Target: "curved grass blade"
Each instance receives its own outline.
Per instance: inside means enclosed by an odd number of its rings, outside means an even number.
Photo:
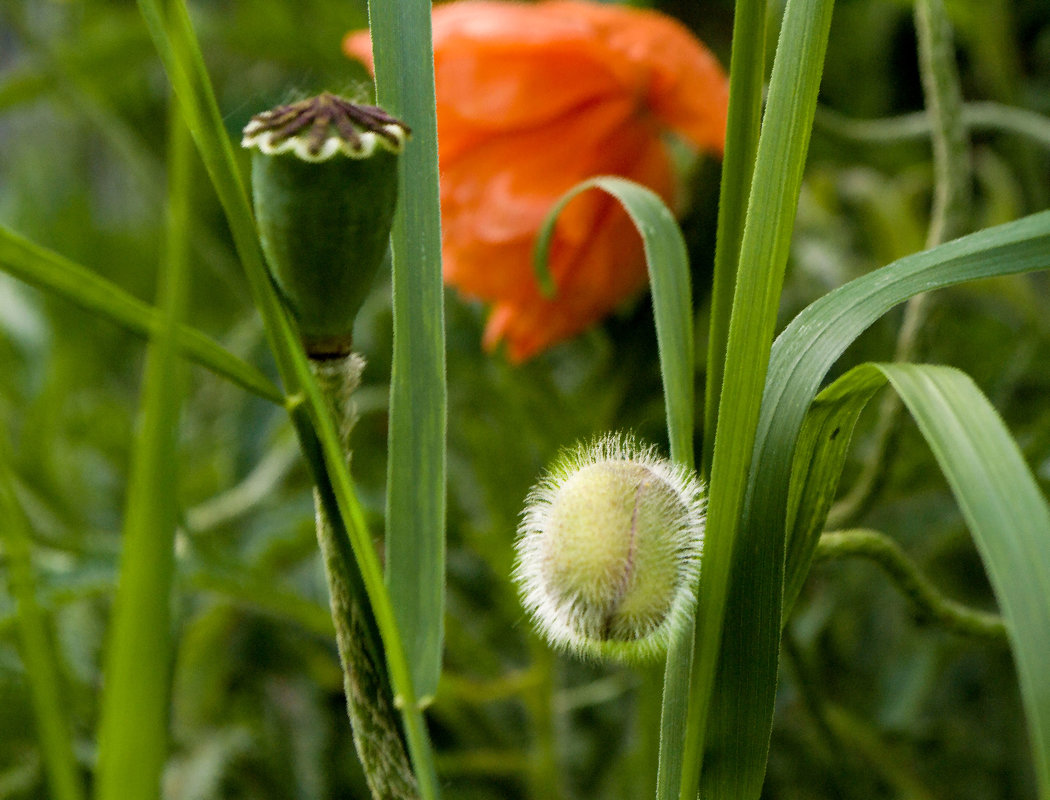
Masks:
[[[840,379],[824,390],[815,398],[807,413],[795,450],[786,517],[785,575],[782,618],[785,623],[802,587],[834,498],[857,420],[869,401],[884,384],[880,379],[844,382]]]
[[[827,371],[847,347],[876,320],[899,303],[918,293],[981,278],[1050,268],[1050,210],[983,231],[900,260],[853,281],[817,300],[795,318],[773,345],[748,484],[748,500],[742,521],[740,544],[757,564],[783,559],[788,517],[788,488],[800,430],[807,411]],[[775,681],[781,618],[780,586],[762,578],[753,570],[736,570],[733,579],[742,602],[741,609],[763,636],[726,642],[726,647],[752,652],[766,674],[753,673],[749,680],[722,690],[735,692],[737,699],[723,723],[723,731],[744,730],[771,725],[773,698],[759,688]],[[793,585],[798,565],[788,566],[787,583]],[[764,774],[764,758],[753,766]]]
[[[901,364],[887,364],[877,366],[893,385],[915,419],[949,483],[974,538],[1002,610],[1015,661],[1029,729],[1039,795],[1050,799],[1050,671],[1045,667],[1050,660],[1050,509],[1014,440],[999,415],[968,376],[955,369]]]
[[[427,704],[436,692],[441,668],[445,602],[446,384],[435,86],[431,36],[431,3],[427,0],[368,3],[374,49],[377,99],[390,111],[409,122],[414,136],[400,159],[399,205],[391,231],[394,335],[390,398],[390,415],[386,518],[386,577],[420,703]]]
[[[28,524],[15,492],[15,483],[10,464],[10,446],[4,430],[0,435],[0,539],[5,553],[7,585],[17,605],[16,623],[18,631],[20,648],[37,728],[37,733],[51,795],[57,800],[83,800],[85,793],[73,749],[72,724],[63,697],[58,656],[53,645],[48,619],[37,598],[36,584],[32,562],[31,541]]]
[[[159,332],[162,326],[161,312],[87,269],[0,226],[0,269],[30,284],[61,297],[138,335],[148,337]],[[179,348],[189,358],[251,392],[274,403],[284,404],[283,392],[255,367],[240,359],[201,332],[180,323],[177,336]]]
[[[664,391],[668,432],[672,459],[690,468],[694,466],[692,442],[694,422],[694,345],[692,325],[691,286],[687,252],[678,223],[658,195],[645,187],[623,178],[612,176],[600,176],[580,182],[558,200],[546,217],[538,235],[534,255],[537,271],[542,283],[551,284],[546,261],[557,216],[574,197],[591,189],[599,189],[615,197],[628,213],[642,238],[650,279]]]
[[[889,381],[912,414],[947,479],[974,538],[1001,607],[1018,672],[1042,797],[1050,796],[1050,688],[1050,675],[1045,666],[1050,658],[1050,582],[1050,510],[1018,448],[998,414],[970,378],[958,370],[943,366],[904,364],[865,364],[846,373],[817,397],[817,416],[836,418],[835,406],[842,410],[840,435],[845,440],[858,413],[877,390]],[[799,576],[807,571],[816,544],[804,548],[790,575]],[[828,461],[839,463],[828,485],[833,492],[842,462],[833,454]],[[808,419],[802,439],[813,427]],[[820,493],[820,487],[811,484],[811,490]]]
[[[169,127],[171,135],[169,222],[160,278],[161,329],[151,339],[146,362],[140,425],[134,446],[125,513],[119,581],[111,621],[98,733],[99,751],[95,790],[97,800],[114,800],[125,797],[157,798],[167,751],[169,680],[173,655],[171,607],[175,568],[174,543],[177,515],[175,495],[177,427],[183,386],[177,346],[178,322],[188,298],[188,237],[189,191],[192,177],[190,140],[174,110]]]

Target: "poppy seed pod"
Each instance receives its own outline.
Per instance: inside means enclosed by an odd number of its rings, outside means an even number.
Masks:
[[[530,492],[519,530],[515,574],[525,606],[542,632],[554,645],[580,653],[626,659],[640,659],[660,655],[688,617],[694,602],[702,549],[705,508],[702,483],[688,470],[657,457],[652,447],[641,447],[629,438],[609,436],[566,453]]]
[[[242,146],[252,150],[252,177],[254,205],[263,248],[272,277],[296,319],[308,352],[319,357],[349,353],[353,322],[385,257],[397,196],[397,158],[410,132],[406,126],[377,107],[359,105],[325,92],[317,97],[278,107],[253,117],[244,130]]]

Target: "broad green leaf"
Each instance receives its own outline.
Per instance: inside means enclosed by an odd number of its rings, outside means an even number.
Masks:
[[[157,309],[139,300],[122,289],[85,268],[53,252],[39,246],[0,226],[0,268],[18,278],[68,300],[85,309],[101,316],[140,336],[152,336],[162,328],[161,314]],[[282,392],[256,368],[240,359],[196,329],[180,324],[177,336],[179,346],[186,356],[257,395],[279,404],[285,402]]]
[[[829,431],[829,424],[819,426],[823,435],[812,436],[818,426],[806,423],[802,438],[847,439],[858,414],[876,390],[889,381],[909,409],[948,481],[980,552],[1004,617],[1020,681],[1042,797],[1050,795],[1050,675],[1046,668],[1050,649],[1050,510],[1018,448],[996,411],[966,374],[945,366],[901,364],[866,364],[845,374],[819,395],[816,406],[818,418],[837,418]],[[788,576],[805,575],[814,548],[804,547]],[[829,484],[833,492],[842,461],[834,455],[821,460],[836,464]]]
[[[781,586],[753,568],[755,564],[783,564],[788,519],[788,489],[802,422],[828,370],[845,349],[871,324],[896,305],[921,292],[985,277],[1020,273],[1050,267],[1050,212],[1044,212],[998,226],[905,258],[855,280],[817,300],[795,318],[773,345],[749,480],[748,503],[744,510],[739,546],[749,555],[748,563],[739,562],[734,572],[734,593],[740,600],[738,615],[754,626],[752,632],[727,633],[726,648],[755,654],[748,679],[732,687],[734,701],[728,709],[722,728],[729,743],[732,731],[752,731],[771,726],[773,698],[766,689],[775,683],[780,638]],[[790,588],[796,586],[798,565],[791,563],[785,580]],[[798,506],[812,516],[822,501],[806,501]],[[764,772],[764,757],[751,764],[759,779]],[[732,754],[732,745],[725,745],[724,758]]]
[[[374,49],[377,99],[389,111],[405,120],[414,132],[400,162],[399,206],[391,232],[394,322],[386,515],[386,577],[412,672],[415,691],[421,703],[428,703],[435,693],[441,669],[445,599],[446,394],[443,295],[434,76],[431,36],[431,4],[426,0],[368,3]]]

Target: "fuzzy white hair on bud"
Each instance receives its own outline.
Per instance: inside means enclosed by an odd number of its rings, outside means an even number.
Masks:
[[[556,647],[583,655],[642,661],[664,653],[674,634],[686,625],[693,609],[700,570],[705,517],[704,486],[694,473],[657,455],[654,447],[637,444],[633,437],[611,434],[566,451],[528,494],[516,544],[517,558],[514,574],[524,606],[543,635]]]

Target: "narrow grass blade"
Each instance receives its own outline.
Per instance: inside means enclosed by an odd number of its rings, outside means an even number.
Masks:
[[[795,318],[773,345],[749,479],[748,503],[744,510],[740,536],[756,562],[762,563],[783,559],[789,514],[789,483],[803,420],[828,370],[851,342],[887,311],[918,293],[985,277],[1020,273],[1050,267],[1050,211],[1007,223],[905,258],[855,280],[817,300]],[[781,589],[751,570],[734,576],[742,596],[751,598],[745,608],[759,636],[753,633],[748,644],[754,657],[750,678],[731,688],[740,697],[725,729],[749,730],[771,722],[773,697],[760,689],[775,678],[780,641]],[[789,562],[785,579],[789,587],[797,586],[799,572],[809,564]],[[800,501],[796,510],[817,506],[820,502]],[[823,426],[829,438],[836,427]],[[811,520],[808,524],[819,529],[820,523]]]
[[[739,0],[735,5],[730,73],[730,97],[720,192],[711,304],[704,406],[703,474],[709,474],[713,455],[719,396],[721,392],[730,319],[739,256],[759,139],[763,91],[766,75],[766,24],[768,3],[763,0]]]
[[[730,75],[730,97],[720,191],[706,367],[701,475],[709,475],[713,453],[718,410],[718,399],[721,393],[734,287],[760,128],[763,89],[766,75],[766,31],[767,3],[762,0],[741,0],[735,4]],[[678,796],[686,727],[695,623],[670,646],[665,666],[661,707],[659,756],[656,793],[658,800],[671,800]]]
[[[0,226],[0,269],[30,284],[61,297],[134,333],[146,337],[157,334],[162,329],[162,317],[159,311],[87,269]],[[180,324],[177,335],[179,347],[186,356],[256,395],[279,404],[284,402],[283,392],[255,367],[240,359],[196,329]]]
[[[768,725],[753,723],[739,730],[724,724],[729,715],[723,706],[737,703],[736,683],[761,675],[754,687],[759,695],[771,696],[775,690],[775,653],[772,679],[748,656],[747,642],[762,635],[743,611],[749,599],[739,597],[735,583],[734,552],[765,375],[826,48],[833,4],[831,0],[788,0],[773,68],[741,245],[712,464],[703,570],[697,607],[683,763],[679,791],[680,800],[696,800],[710,719],[714,726],[713,746],[726,748],[732,765],[706,778],[704,791],[720,798],[758,796],[768,745]],[[778,606],[783,556],[769,561],[754,561],[750,550],[744,549],[743,560],[772,589]],[[723,624],[729,630],[726,638],[740,644],[738,651],[722,652]],[[727,683],[714,692],[716,670],[720,670]],[[779,616],[774,627],[779,634]]]
[[[145,371],[142,406],[126,503],[120,572],[106,656],[106,682],[101,704],[95,796],[99,800],[159,797],[161,773],[166,759],[169,682],[173,654],[171,608],[174,570],[174,534],[178,515],[174,493],[178,417],[182,389],[177,344],[178,320],[187,298],[187,256],[191,142],[173,112],[171,129],[169,223],[160,281],[162,327],[151,340]]]
[[[538,234],[535,252],[538,273],[546,273],[546,260],[557,216],[574,197],[589,189],[600,189],[615,197],[624,207],[642,238],[650,279],[661,366],[669,440],[672,459],[690,468],[694,466],[692,440],[694,424],[694,392],[693,377],[694,349],[692,325],[691,287],[687,253],[680,229],[673,215],[654,192],[634,182],[614,176],[600,176],[579,183],[557,201],[545,219]]]
[[[16,496],[6,432],[0,432],[0,539],[6,558],[8,585],[17,604],[16,620],[21,654],[29,687],[39,741],[51,794],[57,800],[82,800],[85,796],[73,749],[72,726],[63,697],[57,653],[53,645],[48,618],[37,599],[28,523]]]
[[[818,395],[809,409],[796,446],[789,493],[786,520],[785,582],[782,616],[785,622],[800,591],[819,540],[823,532],[828,513],[834,498],[857,420],[870,399],[885,382],[879,380],[863,381],[855,380],[847,384],[837,381]]]
[[[391,383],[387,494],[386,577],[412,671],[414,686],[421,703],[427,703],[436,691],[441,668],[444,617],[446,424],[447,411],[435,90],[429,0],[403,0],[397,3],[369,2],[369,16],[374,49],[377,99],[384,107],[410,124],[414,136],[400,159],[399,206],[392,231],[394,343]]]

